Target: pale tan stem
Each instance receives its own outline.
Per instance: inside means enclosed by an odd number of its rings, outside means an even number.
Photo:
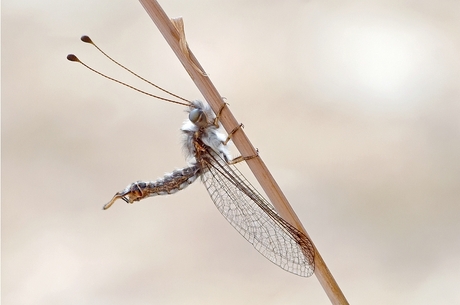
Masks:
[[[160,31],[200,91],[215,113],[217,113],[222,109],[220,117],[220,121],[228,133],[240,126],[230,111],[228,107],[223,108],[224,102],[222,98],[197,60],[189,48],[185,39],[185,35],[182,19],[174,19],[174,24],[168,17],[156,0],[139,0]],[[249,167],[280,215],[287,221],[303,232],[308,236],[300,221],[277,184],[260,157],[246,160]],[[315,259],[315,273],[319,281],[332,303],[339,305],[349,304],[316,248]],[[232,135],[232,140],[242,156],[252,156],[257,154],[256,150],[252,145],[242,129]]]

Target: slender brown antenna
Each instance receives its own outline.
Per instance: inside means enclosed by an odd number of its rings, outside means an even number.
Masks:
[[[181,102],[155,95],[137,88],[133,86],[109,76],[102,73],[82,62],[78,57],[73,54],[69,54],[66,58],[70,61],[78,62],[88,69],[110,80],[132,89],[141,93],[155,98],[161,100],[169,102],[186,106],[192,106],[191,101],[181,97],[153,83],[127,68],[112,58],[108,55],[93,42],[88,36],[85,35],[80,38],[83,42],[92,44],[95,47],[106,57],[120,67],[124,69],[138,78],[160,90],[168,94],[181,100],[187,102],[185,103]]]
[[[134,72],[126,67],[122,65],[107,54],[93,42],[89,36],[85,35],[84,35],[80,38],[83,42],[91,44],[98,50],[106,57],[113,62],[130,73],[134,75],[145,82],[170,95],[175,97],[186,102],[190,103],[190,101],[175,94],[167,90],[166,90],[159,86],[153,83]]]

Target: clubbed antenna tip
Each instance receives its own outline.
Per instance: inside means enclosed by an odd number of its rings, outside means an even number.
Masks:
[[[80,59],[79,61],[78,57],[73,54],[69,54],[68,56],[67,54],[67,58],[69,61],[80,62]]]
[[[85,35],[84,34],[81,38],[81,42],[82,41],[86,43],[94,44],[90,38],[89,36]]]

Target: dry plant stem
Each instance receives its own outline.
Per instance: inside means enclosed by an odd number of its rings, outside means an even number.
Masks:
[[[186,42],[182,19],[170,20],[156,0],[139,0],[160,31],[193,80],[205,99],[216,113],[223,107],[224,103],[222,98],[199,63],[190,50]],[[260,157],[248,160],[247,163],[272,203],[282,217],[308,236],[300,221],[289,204],[287,200]],[[323,288],[333,304],[348,304],[348,303],[322,258],[316,249],[315,258],[315,273]],[[240,129],[232,136],[232,140],[242,156],[251,156],[257,153],[242,129]],[[222,111],[220,121],[228,133],[239,125],[227,106]]]

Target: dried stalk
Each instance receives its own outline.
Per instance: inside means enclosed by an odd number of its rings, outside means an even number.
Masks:
[[[160,31],[208,103],[216,113],[223,107],[224,101],[189,48],[186,41],[183,23],[181,18],[170,20],[159,4],[156,0],[139,0]],[[249,167],[272,203],[283,218],[303,232],[308,236],[300,221],[272,176],[260,157],[246,161]],[[316,248],[315,249],[315,273],[323,288],[333,304],[342,305],[349,304]],[[250,156],[256,154],[256,150],[252,145],[242,129],[232,135],[232,140],[242,156]],[[228,133],[239,125],[227,106],[222,112],[219,120]]]

